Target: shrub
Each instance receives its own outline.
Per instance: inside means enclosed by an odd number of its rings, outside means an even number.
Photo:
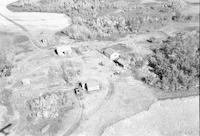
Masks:
[[[67,95],[66,93],[62,92],[54,92],[50,93],[47,93],[42,95],[42,96],[35,98],[32,99],[27,102],[28,105],[31,113],[31,117],[47,119],[53,119],[58,117],[61,111],[62,110],[67,110],[72,108],[71,102],[68,100]]]
[[[178,34],[174,37],[170,37],[165,41],[163,41],[160,47],[156,49],[153,49],[153,54],[149,59],[149,63],[150,71],[155,74],[155,77],[151,76],[147,76],[143,78],[143,81],[155,87],[165,90],[175,91],[180,90],[188,90],[197,85],[198,85],[199,81],[199,32],[192,32],[190,33],[180,33]]]
[[[68,36],[70,37],[68,38],[79,40],[87,40],[92,38],[92,36],[93,38],[95,34],[90,31],[83,23],[83,25],[79,24],[72,24],[71,26],[62,31],[62,32]]]

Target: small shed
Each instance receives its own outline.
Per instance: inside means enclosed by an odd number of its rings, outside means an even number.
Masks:
[[[84,89],[89,92],[97,91],[100,90],[100,85],[98,81],[94,80],[88,80],[84,85]]]
[[[72,50],[71,47],[63,45],[64,46],[57,46],[55,49],[55,51],[58,56],[62,56],[71,55],[72,54]]]
[[[31,84],[31,83],[30,79],[26,78],[25,78],[21,80],[22,85],[26,86]]]
[[[48,40],[44,38],[42,38],[38,41],[40,41],[40,45],[43,47],[48,47]]]
[[[83,96],[83,92],[84,90],[83,89],[81,81],[80,83],[79,81],[76,85],[75,89],[74,90],[75,95],[79,96],[79,97]]]
[[[107,48],[103,50],[104,55],[111,59],[112,61],[116,60],[120,57],[120,53],[111,48]]]

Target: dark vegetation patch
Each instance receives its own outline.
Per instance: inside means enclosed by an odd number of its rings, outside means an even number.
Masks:
[[[51,93],[46,93],[38,97],[31,99],[27,101],[27,105],[30,114],[27,116],[28,126],[29,132],[33,133],[35,135],[45,135],[40,133],[45,130],[42,130],[42,129],[47,126],[49,126],[45,133],[51,133],[51,135],[55,135],[61,126],[63,117],[65,116],[68,111],[73,109],[73,105],[72,101],[68,98],[68,94],[65,92],[53,92]],[[34,122],[37,121],[37,123]]]
[[[200,14],[194,14],[184,15],[179,12],[177,12],[172,16],[172,20],[178,22],[185,22],[183,23],[188,22],[198,22],[199,20],[199,16]]]
[[[27,11],[50,12],[56,12],[68,14],[72,19],[73,24],[61,32],[73,39],[80,40],[114,40],[120,37],[125,36],[130,33],[147,32],[158,29],[172,21],[178,21],[183,18],[179,12],[180,7],[185,4],[168,1],[163,1],[155,3],[139,4],[139,1],[115,0],[61,0],[41,0],[38,2],[32,2],[24,1],[20,0],[20,1],[12,4],[7,7],[16,11]],[[186,18],[187,20],[191,18]]]
[[[199,46],[199,31],[184,33],[179,33],[175,36],[174,37],[170,37],[165,41],[162,42],[158,48],[152,49],[153,53],[153,55],[149,57],[148,61],[150,62],[148,64],[151,74],[141,79],[144,81],[144,82],[156,88],[157,88],[168,91],[187,91],[199,87],[199,55],[200,51]]]
[[[72,108],[72,106],[67,98],[67,94],[65,93],[60,92],[56,92],[54,93],[49,93],[45,94],[40,97],[32,99],[33,100],[28,101],[28,105],[30,109],[31,113],[31,117],[35,118],[52,119],[57,118],[59,115],[61,110],[68,110]]]
[[[0,77],[7,77],[11,75],[11,71],[13,67],[12,63],[7,60],[5,56],[5,55],[0,54]]]
[[[10,39],[9,36],[4,36],[2,35],[0,39],[0,78],[5,77],[7,77],[11,75],[11,71],[13,67],[14,57],[14,50],[12,44],[11,40],[12,41],[11,37]]]

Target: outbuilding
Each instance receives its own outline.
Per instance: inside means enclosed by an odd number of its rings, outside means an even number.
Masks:
[[[118,59],[120,57],[120,53],[111,48],[107,48],[103,50],[103,54],[109,58],[113,61]]]
[[[26,86],[31,84],[31,83],[30,79],[26,78],[25,78],[21,80],[22,85]]]
[[[87,92],[91,92],[100,90],[100,85],[98,81],[96,80],[86,80],[88,81],[84,84],[84,88]]]
[[[55,49],[55,51],[58,56],[62,56],[71,55],[72,54],[72,50],[70,46],[66,46],[64,45],[62,46],[57,46]]]
[[[80,82],[78,82],[74,90],[75,95],[79,96],[79,97],[83,96],[83,92],[82,83]]]

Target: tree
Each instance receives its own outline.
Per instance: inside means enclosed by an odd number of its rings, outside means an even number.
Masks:
[[[175,36],[174,37],[170,37],[165,41],[162,42],[159,48],[153,49],[153,55],[149,57],[149,63],[150,71],[154,73],[157,76],[153,77],[148,76],[143,79],[146,83],[154,86],[164,90],[176,91],[179,90],[188,90],[193,87],[197,85],[199,80],[199,32],[189,32],[187,33],[179,33]]]

